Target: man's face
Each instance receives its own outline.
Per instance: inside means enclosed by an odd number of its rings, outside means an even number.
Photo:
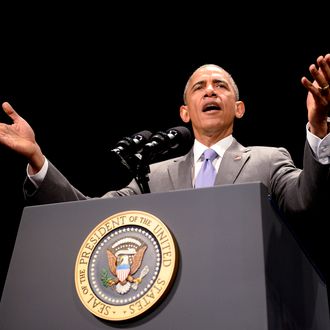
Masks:
[[[232,133],[234,119],[237,115],[237,103],[234,89],[231,83],[227,72],[213,65],[210,65],[196,70],[190,79],[186,93],[186,105],[181,108],[181,118],[186,122],[191,121],[195,136],[197,139],[202,135],[223,137]]]

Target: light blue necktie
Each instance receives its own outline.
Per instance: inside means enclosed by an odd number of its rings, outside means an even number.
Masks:
[[[195,186],[196,188],[213,186],[215,181],[216,173],[216,171],[212,163],[213,160],[218,157],[218,154],[212,149],[206,149],[203,154],[204,158],[202,166],[196,178],[195,182]]]

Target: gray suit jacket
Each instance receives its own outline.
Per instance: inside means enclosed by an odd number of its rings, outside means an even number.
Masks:
[[[216,179],[216,185],[233,184],[252,182],[262,182],[268,189],[269,194],[283,212],[295,214],[314,207],[321,203],[328,203],[330,199],[330,165],[323,165],[316,161],[307,142],[305,146],[303,170],[296,168],[287,150],[283,148],[267,147],[244,147],[235,140],[224,154]],[[185,155],[150,165],[149,186],[151,192],[164,192],[182,189],[192,189],[193,155],[192,150]],[[49,169],[43,182],[38,189],[32,189],[27,178],[24,185],[25,198],[29,204],[40,204],[89,199],[85,195],[71,185],[67,179],[57,170],[53,164],[49,162]],[[142,193],[137,183],[134,179],[128,186],[117,191],[111,191],[105,194],[103,198],[132,195]]]

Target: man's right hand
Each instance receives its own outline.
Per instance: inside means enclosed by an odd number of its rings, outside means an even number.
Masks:
[[[27,158],[30,165],[30,169],[29,167],[30,174],[34,174],[38,172],[41,168],[43,164],[45,159],[40,148],[35,139],[35,135],[33,130],[29,124],[20,116],[18,114],[8,102],[3,102],[2,107],[5,112],[12,120],[12,124],[6,124],[0,122],[0,143],[22,155]]]

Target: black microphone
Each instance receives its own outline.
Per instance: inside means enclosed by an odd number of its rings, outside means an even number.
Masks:
[[[149,161],[153,159],[157,154],[162,154],[167,152],[172,149],[175,149],[191,141],[191,134],[190,130],[186,127],[182,126],[178,126],[168,129],[166,132],[160,131],[151,136],[149,142],[144,145],[141,154],[142,158],[146,159]]]
[[[120,156],[125,158],[125,157],[134,155],[142,152],[144,146],[149,140],[152,135],[151,131],[145,130],[135,134],[130,137],[125,137],[117,143],[115,148],[110,151],[114,152]]]

